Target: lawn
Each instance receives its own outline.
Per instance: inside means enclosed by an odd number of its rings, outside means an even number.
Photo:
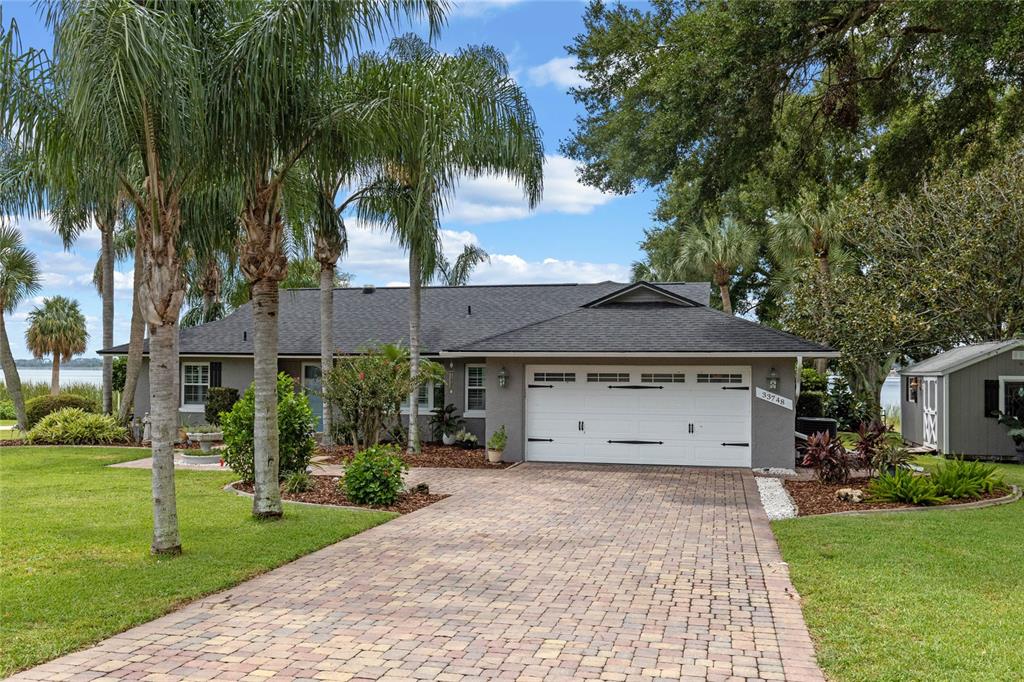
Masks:
[[[393,518],[393,514],[287,505],[283,521],[258,523],[250,517],[251,500],[223,492],[222,487],[234,478],[229,472],[178,471],[177,476],[178,506],[184,554],[175,558],[153,558],[148,552],[151,531],[150,476],[149,470],[111,469],[104,465],[146,456],[148,451],[122,448],[100,449],[0,447],[0,677],[68,652],[158,616],[196,598],[224,588]]]
[[[815,641],[820,663],[831,680],[1019,680],[1024,669],[1024,519],[1024,502],[985,509],[873,515],[864,517],[808,517],[772,523],[794,583],[803,598],[804,615]],[[1024,487],[1024,465],[1001,465],[1007,481]],[[933,466],[936,458],[918,458],[920,465]]]
[[[4,428],[0,430],[0,440],[5,440],[20,439],[22,436],[21,432],[14,428],[10,429]],[[0,420],[0,427],[12,427],[16,425],[16,420]]]

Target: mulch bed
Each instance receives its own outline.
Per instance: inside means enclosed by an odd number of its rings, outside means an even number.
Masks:
[[[793,499],[797,507],[799,516],[806,516],[848,511],[862,511],[876,509],[918,508],[917,506],[900,503],[865,500],[859,503],[838,500],[835,496],[836,491],[843,488],[849,488],[866,490],[868,479],[852,479],[844,484],[826,484],[818,481],[784,480],[784,487]],[[980,498],[951,500],[938,506],[946,506],[999,498],[1008,494],[1008,490],[1001,490],[990,494],[983,494]]]
[[[411,467],[458,468],[489,469],[505,469],[513,464],[505,462],[492,464],[487,461],[486,450],[481,448],[469,450],[455,446],[432,443],[424,443],[420,454],[401,453],[403,460]],[[350,445],[343,446],[320,447],[317,454],[329,457],[325,460],[318,460],[319,463],[332,464],[344,464],[345,460],[354,455],[354,448]]]
[[[407,514],[449,497],[449,495],[413,491],[402,493],[395,505],[385,506],[358,505],[349,500],[344,491],[338,484],[340,478],[328,476],[311,476],[312,487],[304,493],[289,493],[281,489],[282,499],[324,505],[356,507]],[[237,490],[253,494],[253,484],[239,482],[232,486]]]

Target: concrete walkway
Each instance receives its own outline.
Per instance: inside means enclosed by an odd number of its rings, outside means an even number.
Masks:
[[[767,522],[749,470],[528,464],[503,471],[418,469],[413,478],[429,482],[433,491],[454,493],[446,500],[368,531],[87,649],[20,674],[17,679],[237,679],[542,680],[547,679],[822,680],[794,591]]]

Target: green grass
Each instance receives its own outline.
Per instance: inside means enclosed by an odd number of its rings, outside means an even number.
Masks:
[[[21,432],[16,429],[4,429],[0,431],[0,440],[13,440],[20,439],[23,437]],[[14,420],[0,420],[0,426],[16,426],[16,421]]]
[[[843,445],[850,449],[854,448],[858,441],[859,437],[857,432],[845,431],[839,431],[838,436]],[[892,443],[898,445],[903,444],[902,435],[897,431],[891,431],[886,434],[886,439]]]
[[[178,509],[184,554],[173,558],[154,558],[148,554],[151,530],[150,471],[109,468],[105,465],[146,456],[147,450],[4,447],[0,453],[0,677],[76,649],[170,611],[197,597],[223,589],[392,518],[394,514],[287,505],[283,521],[259,523],[250,517],[251,500],[223,492],[222,487],[234,477],[228,472],[177,472]]]
[[[831,681],[885,680],[1020,680],[1024,666],[1024,502],[977,510],[868,515],[864,517],[808,517],[772,523],[795,586],[803,597],[804,615],[815,641],[820,663]],[[1000,465],[1008,483],[1024,486],[1024,465]],[[927,467],[934,466],[938,458],[919,458],[917,462]]]

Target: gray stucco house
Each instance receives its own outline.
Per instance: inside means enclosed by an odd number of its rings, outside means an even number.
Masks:
[[[792,467],[794,459],[794,402],[798,388],[796,367],[802,359],[836,356],[830,348],[709,308],[707,283],[602,283],[590,284],[430,287],[422,295],[422,352],[447,368],[445,384],[424,387],[419,396],[421,413],[452,402],[482,441],[503,424],[509,433],[506,460],[773,467]],[[244,390],[252,380],[252,309],[246,304],[224,319],[181,331],[181,420],[200,421],[207,387],[221,385]],[[348,354],[381,342],[407,342],[407,288],[339,288],[334,295],[334,338],[338,354]],[[279,368],[299,379],[314,397],[319,384],[319,292],[311,289],[281,292]],[[145,371],[137,392],[136,415],[148,412],[149,388]],[[124,355],[126,345],[103,352]]]
[[[905,441],[933,448],[940,453],[1008,457],[1016,456],[1015,444],[995,416],[997,411],[1024,417],[1024,338],[962,346],[934,356],[901,371],[901,432]]]

